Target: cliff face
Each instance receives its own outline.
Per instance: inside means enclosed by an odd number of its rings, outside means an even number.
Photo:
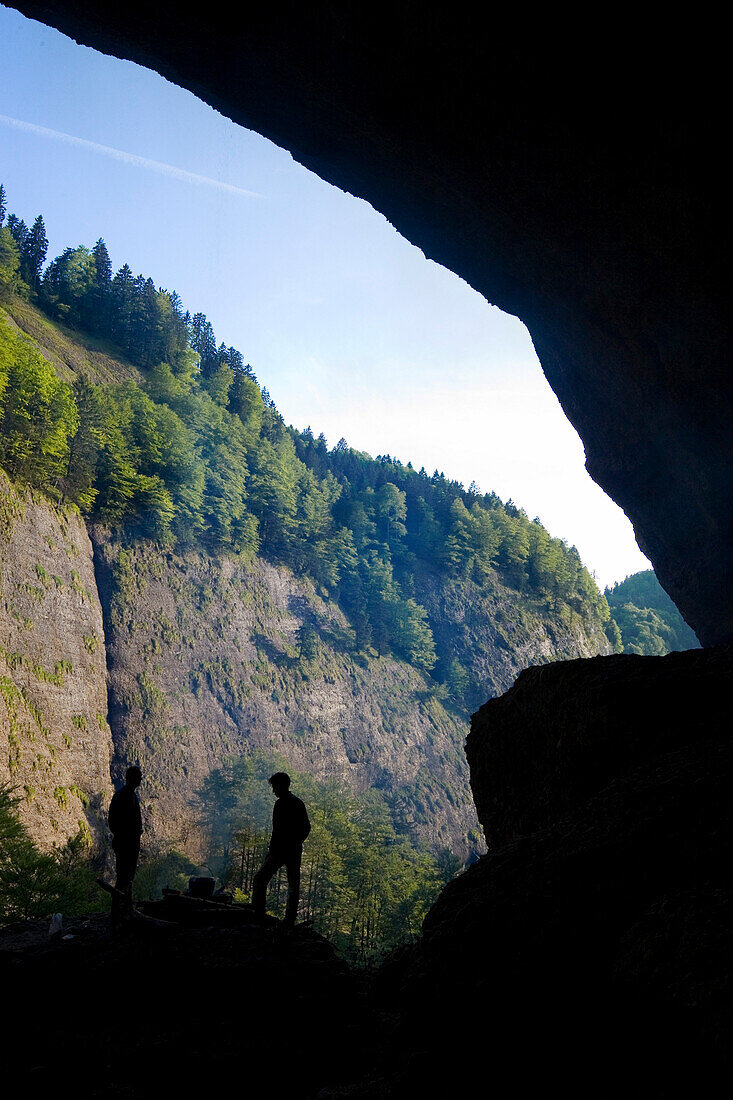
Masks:
[[[416,584],[419,601],[427,609],[431,626],[440,649],[457,657],[469,675],[468,705],[473,709],[508,690],[523,669],[560,660],[611,654],[613,650],[598,615],[563,605],[561,610],[554,610],[548,602],[518,597],[516,592],[502,584],[496,576],[492,585],[480,586],[464,578],[459,582],[448,580],[431,582],[430,575],[420,575]]]
[[[146,847],[150,853],[175,847],[198,859],[205,855],[209,808],[201,793],[205,779],[227,759],[258,749],[282,754],[292,767],[321,779],[336,778],[353,792],[379,787],[406,830],[435,849],[447,847],[464,858],[483,850],[463,747],[468,726],[462,714],[443,700],[433,681],[399,659],[353,653],[353,629],[338,607],[319,596],[309,580],[258,558],[252,565],[196,552],[162,551],[151,543],[120,540],[101,527],[88,532],[78,514],[17,493],[4,481],[0,634],[1,736],[0,778],[16,785],[23,798],[22,814],[34,838],[46,848],[87,826],[98,839],[105,838],[104,815],[112,787],[129,763],[140,762],[145,774]],[[594,615],[563,623],[522,605],[515,593],[498,586],[486,593],[465,588],[462,602],[450,583],[434,591],[426,581],[423,595],[436,630],[455,636],[455,650],[483,695],[507,689],[523,664],[609,648]],[[315,649],[301,654],[300,631],[306,624],[316,637]]]
[[[3,476],[0,485],[0,783],[11,783],[22,798],[22,816],[33,838],[45,849],[60,843],[80,830],[102,836],[102,818],[111,792],[110,775],[112,740],[107,721],[107,697],[104,630],[95,577],[91,544],[83,522],[76,512],[51,509],[47,502],[14,491]]]
[[[240,755],[252,748],[281,752],[293,766],[319,778],[336,777],[354,792],[376,785],[395,799],[404,823],[433,846],[448,846],[465,855],[478,840],[467,841],[476,826],[463,750],[465,726],[430,697],[425,679],[411,667],[390,658],[356,658],[351,652],[353,632],[340,611],[317,596],[310,582],[260,560],[250,567],[196,553],[162,555],[149,544],[124,545],[95,529],[96,554],[108,641],[110,716],[118,772],[128,761],[139,760],[144,771],[148,841],[201,853],[206,805],[199,799],[203,779],[229,755]],[[317,652],[311,660],[299,656],[298,629],[305,621],[318,633]]]
[[[475,802],[489,845],[493,848],[557,823],[615,780],[663,754],[677,753],[726,735],[733,714],[730,648],[691,651],[643,658],[625,654],[545,668],[527,668],[502,698],[488,701],[474,716],[466,747]]]

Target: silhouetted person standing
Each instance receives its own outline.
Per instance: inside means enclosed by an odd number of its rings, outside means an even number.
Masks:
[[[115,793],[111,801],[108,818],[109,827],[113,835],[112,845],[116,859],[116,889],[126,896],[124,904],[119,898],[113,898],[112,917],[130,916],[132,909],[132,885],[138,862],[142,829],[141,809],[137,789],[141,782],[142,776],[141,769],[135,765],[127,768],[124,786]]]
[[[262,922],[264,918],[267,886],[280,867],[285,865],[288,881],[288,895],[284,925],[292,929],[296,921],[300,891],[300,874],[303,844],[311,828],[304,802],[290,792],[290,778],[285,772],[277,772],[268,780],[277,799],[273,808],[273,827],[267,855],[253,882],[252,902],[256,918]]]

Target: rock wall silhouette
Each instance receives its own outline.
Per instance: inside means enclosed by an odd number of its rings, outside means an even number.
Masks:
[[[485,705],[474,718],[468,745],[474,791],[490,852],[446,887],[425,920],[422,942],[385,966],[380,977],[383,1010],[392,1013],[393,1036],[376,1077],[384,1096],[461,1094],[477,1073],[473,1058],[451,1059],[442,1069],[430,1055],[435,1049],[480,1053],[482,1071],[494,1089],[520,1095],[561,1081],[564,1096],[611,1096],[627,1090],[656,1096],[712,1094],[729,1073],[730,999],[729,995],[731,707],[732,649],[725,647],[653,658],[618,655],[525,670],[509,693]]]
[[[521,12],[516,26],[494,13],[483,30],[454,10],[411,5],[247,7],[234,14],[221,3],[182,16],[173,3],[111,5],[23,0],[17,7],[97,48],[153,67],[232,118],[277,142],[325,179],[368,200],[414,243],[528,326],[545,373],[585,445],[589,472],[627,512],[660,580],[706,647],[733,640],[730,577],[730,325],[727,295],[725,174],[718,164],[727,103],[723,35],[717,41],[706,20],[615,22],[590,36],[580,24],[562,26],[553,10],[545,25]],[[713,678],[729,677],[729,653],[720,650],[662,658],[608,658],[610,703],[596,661],[537,670],[491,712],[495,752],[489,780],[473,779],[480,812],[502,842],[447,889],[428,917],[422,945],[383,972],[385,1004],[395,1023],[380,1083],[351,1095],[435,1095],[443,1074],[452,1093],[481,1073],[496,1086],[565,1082],[565,1095],[615,1095],[631,1086],[654,1095],[713,1094],[710,1082],[722,1063],[724,929],[729,922],[729,713],[725,727]],[[545,730],[547,771],[532,770],[529,748]],[[508,736],[520,713],[527,747]],[[546,711],[544,691],[555,693],[557,715]],[[478,772],[485,752],[471,736]],[[520,810],[505,802],[516,786]],[[534,682],[535,710],[524,697]],[[653,701],[666,700],[661,723]]]
[[[715,163],[725,122],[725,57],[705,22],[614,21],[592,36],[554,11],[528,19],[496,11],[481,25],[452,9],[401,4],[359,6],[340,4],[226,7],[220,3],[184,14],[169,0],[152,7],[134,0],[124,6],[24,0],[15,6],[94,47],[154,68],[236,121],[274,140],[326,180],[369,201],[427,255],[456,272],[492,302],[526,322],[548,379],[585,445],[589,473],[631,517],[641,547],[703,646],[733,640],[729,576],[730,500],[730,324],[727,293],[725,173]],[[689,79],[693,58],[706,58]]]

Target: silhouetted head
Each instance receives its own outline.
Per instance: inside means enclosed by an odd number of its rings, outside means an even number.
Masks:
[[[128,787],[136,788],[140,785],[142,777],[141,769],[137,765],[133,765],[126,770],[125,781]]]
[[[272,787],[274,794],[279,797],[288,792],[290,787],[290,778],[288,774],[284,772],[277,772],[270,777],[268,781]]]

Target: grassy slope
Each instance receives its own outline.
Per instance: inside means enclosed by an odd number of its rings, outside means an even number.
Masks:
[[[129,379],[140,382],[142,378],[140,371],[122,357],[119,351],[109,342],[89,336],[82,337],[77,332],[49,319],[31,302],[16,296],[11,296],[0,301],[0,308],[4,311],[12,326],[29,336],[45,358],[52,362],[59,376],[66,381],[71,381],[76,374],[86,374],[93,383],[121,382]]]

